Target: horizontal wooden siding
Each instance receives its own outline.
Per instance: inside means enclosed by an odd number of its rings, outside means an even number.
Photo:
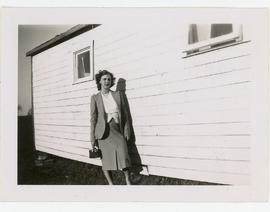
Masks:
[[[125,88],[129,102],[132,115],[137,147],[144,165],[147,165],[149,174],[228,184],[247,184],[249,180],[250,149],[249,90],[250,83],[249,72],[251,68],[249,64],[250,56],[249,43],[239,45],[184,59],[182,53],[186,40],[186,32],[181,29],[168,25],[160,27],[152,26],[124,26],[118,25],[114,27],[103,25],[37,55],[33,59],[33,84],[36,146],[38,150],[81,161],[100,165],[100,160],[89,160],[88,154],[90,135],[90,117],[89,110],[90,96],[97,92],[94,81],[77,84],[73,84],[73,60],[72,53],[87,46],[95,40],[95,70],[107,69],[114,73],[117,78],[125,79],[125,84],[118,83],[113,89]]]

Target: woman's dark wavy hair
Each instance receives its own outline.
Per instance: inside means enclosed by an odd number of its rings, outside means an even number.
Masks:
[[[102,76],[106,75],[110,75],[112,80],[110,88],[111,87],[114,85],[115,85],[115,79],[114,75],[110,72],[106,70],[99,70],[99,71],[95,76],[96,83],[97,85],[97,89],[100,90],[101,90],[101,86],[100,81]]]

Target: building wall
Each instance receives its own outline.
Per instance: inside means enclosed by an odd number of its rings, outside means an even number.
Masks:
[[[33,57],[33,83],[35,134],[36,147],[38,150],[81,161],[100,165],[100,160],[87,158],[90,145],[90,96],[98,91],[94,81],[77,84],[73,84],[73,52],[90,45],[95,41],[94,54],[95,71],[106,69],[114,73],[116,77],[125,80],[125,84],[120,84],[126,91],[132,116],[137,145],[143,164],[148,166],[148,173],[157,175],[227,184],[247,184],[249,180],[250,148],[249,139],[250,135],[249,124],[249,88],[250,84],[249,73],[251,69],[249,64],[250,58],[250,42],[187,58],[183,58],[183,54],[187,41],[187,28],[183,27],[175,27],[175,23],[169,23],[162,25],[158,23],[144,24],[137,23],[128,25],[103,25],[41,53]]]

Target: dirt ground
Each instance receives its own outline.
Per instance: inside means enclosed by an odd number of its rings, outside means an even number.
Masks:
[[[44,164],[40,166],[36,166],[34,162],[30,160],[22,160],[19,171],[18,180],[18,184],[35,185],[107,185],[107,183],[100,166],[93,165],[58,157],[54,156],[50,156],[49,162]],[[179,179],[157,176],[152,175],[148,176],[137,174],[132,173],[131,178],[133,185],[216,185],[211,183]],[[114,185],[125,185],[124,174],[120,171],[112,171]]]
[[[32,131],[32,116],[27,116],[18,118],[18,176],[17,180],[18,184],[31,185],[108,185],[102,171],[101,167],[55,156],[49,155],[48,159],[43,163],[38,165],[35,162],[37,158],[37,153],[34,149],[34,137]],[[212,183],[172,178],[157,176],[148,176],[137,174],[131,176],[132,183],[135,185],[217,185]],[[124,173],[118,171],[112,171],[114,185],[125,185]]]

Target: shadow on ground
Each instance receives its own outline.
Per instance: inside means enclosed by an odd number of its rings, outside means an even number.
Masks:
[[[34,142],[32,131],[32,116],[18,117],[18,171],[17,180],[19,185],[108,185],[102,171],[101,167],[55,156],[49,154],[47,158],[43,163],[38,164],[36,163],[37,155],[34,149]],[[219,185],[217,184],[188,180],[157,176],[149,176],[134,174],[131,179],[135,185]],[[115,185],[125,185],[125,179],[123,173],[119,171],[113,171],[113,181]]]
[[[24,166],[20,168],[21,173],[19,175],[18,184],[35,185],[108,185],[102,171],[101,167],[76,161],[58,157],[54,156],[50,156],[51,163],[40,166],[37,166],[33,163],[28,160],[27,164],[20,164]],[[216,185],[211,183],[179,179],[165,177],[155,176],[149,175],[151,176],[140,175],[136,174],[131,177],[134,185]],[[125,185],[125,179],[123,173],[119,171],[112,171],[114,185]]]

